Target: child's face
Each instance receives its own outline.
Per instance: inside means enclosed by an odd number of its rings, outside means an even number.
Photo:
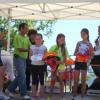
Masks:
[[[43,38],[42,40],[41,36],[37,35],[35,37],[35,44],[37,45],[41,45],[43,42]]]
[[[65,44],[65,38],[64,37],[60,37],[58,40],[58,45],[60,46],[64,44]]]
[[[87,40],[88,39],[88,35],[84,32],[81,32],[81,36],[83,40]]]
[[[35,34],[31,34],[29,37],[30,41],[33,41],[34,43],[36,35]]]

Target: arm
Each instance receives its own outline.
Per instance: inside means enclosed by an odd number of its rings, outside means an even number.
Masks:
[[[44,57],[45,55],[48,51],[47,52],[47,47],[44,52]]]
[[[26,48],[23,48],[21,44],[21,42],[18,36],[16,35],[14,39],[14,47],[20,52],[28,52],[29,50],[29,49],[26,45]],[[29,40],[27,38],[27,43],[30,47],[29,43]]]
[[[94,54],[93,51],[94,53],[94,49],[91,43],[90,46],[89,50],[90,54],[90,59],[93,58]]]
[[[18,48],[19,52],[29,52],[29,48],[22,48]],[[30,48],[30,46],[31,44],[29,40],[28,39],[28,44]]]
[[[32,50],[30,47],[29,54],[29,58],[31,61],[31,56],[33,55]]]
[[[77,55],[78,47],[79,47],[79,43],[77,43],[74,54],[75,57]]]
[[[70,58],[70,57],[67,47],[66,50],[66,58]]]
[[[28,52],[29,50],[30,49],[20,48],[16,48],[20,51],[18,52]]]

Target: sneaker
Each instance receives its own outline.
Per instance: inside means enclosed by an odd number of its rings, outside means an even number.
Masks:
[[[10,100],[10,97],[6,96],[3,92],[1,93],[0,94],[0,100]]]
[[[82,99],[80,100],[85,100],[84,97],[84,96],[79,97]]]
[[[11,97],[15,97],[15,95],[8,90],[6,90],[5,93]]]
[[[38,100],[38,96],[35,96],[30,99],[32,100]]]
[[[30,96],[26,95],[25,95],[21,97],[25,100],[31,100]]]
[[[72,100],[79,100],[77,96],[73,96],[75,97],[72,97]]]
[[[66,100],[64,96],[62,96],[60,100]]]

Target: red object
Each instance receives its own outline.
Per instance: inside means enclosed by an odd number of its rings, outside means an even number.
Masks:
[[[77,55],[76,57],[76,61],[85,62],[87,62],[89,58],[89,56],[85,56]]]
[[[50,53],[48,52],[44,55],[43,60],[44,60],[48,58],[49,57],[53,57],[57,56],[56,53],[52,52],[54,53]]]
[[[48,59],[47,59],[46,63],[50,66],[51,70],[54,70],[56,68],[57,64],[55,58],[50,58]]]
[[[52,53],[47,52],[43,58],[43,59],[46,63],[47,64],[50,66],[51,70],[55,70],[57,66],[57,61],[56,57],[57,57],[56,53],[52,52]]]
[[[65,62],[66,65],[73,65],[75,62],[74,63],[73,59],[67,59]]]

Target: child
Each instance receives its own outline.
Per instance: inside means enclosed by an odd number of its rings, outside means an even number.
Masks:
[[[31,73],[31,69],[30,65],[31,67],[31,62],[29,58],[29,55],[26,61],[27,65],[26,63],[27,67],[26,65],[26,81],[27,91],[31,91],[31,86],[30,85],[31,81],[30,83]],[[35,38],[36,33],[37,35],[37,31],[33,29],[30,29],[28,33],[28,36],[31,43],[33,46],[35,44],[34,40]],[[38,82],[37,85],[38,87]]]
[[[45,56],[45,54],[47,50],[45,46],[43,44],[43,38],[41,34],[37,34],[35,38],[35,45],[31,45],[30,49],[30,53],[29,56],[31,60],[32,67],[31,72],[32,70],[32,94],[33,98],[37,98],[36,97],[37,92],[36,94],[37,90],[36,92],[36,87],[38,80],[40,83],[40,100],[45,100],[44,95],[44,78],[45,68],[45,64],[43,60],[42,61],[44,54]]]
[[[58,35],[56,39],[56,45],[52,46],[49,51],[49,52],[53,53],[52,52],[56,53],[59,58],[62,60],[57,62],[59,63],[57,64],[59,64],[57,72],[60,84],[60,88],[61,94],[62,99],[63,99],[64,91],[64,87],[63,80],[65,69],[65,62],[68,56],[68,52],[67,51],[65,42],[65,38],[64,34],[58,34]],[[51,78],[51,92],[52,94],[53,90],[55,83],[55,79],[52,71],[51,75],[52,73]]]
[[[88,68],[87,64],[88,62],[91,58],[93,53],[93,49],[92,45],[89,40],[89,33],[88,29],[85,28],[81,30],[81,35],[82,41],[79,41],[77,44],[74,55],[76,56],[75,67],[74,82],[74,89],[73,93],[74,91],[74,96],[73,100],[77,97],[77,90],[79,78],[80,72],[81,74],[81,96],[84,97],[86,89],[86,84],[87,70],[87,66]]]
[[[3,88],[4,77],[5,73],[3,64],[1,58],[1,53],[2,43],[2,39],[1,41],[2,37],[0,33],[0,100],[2,99],[3,100],[7,100],[11,98],[8,97],[2,92]]]

